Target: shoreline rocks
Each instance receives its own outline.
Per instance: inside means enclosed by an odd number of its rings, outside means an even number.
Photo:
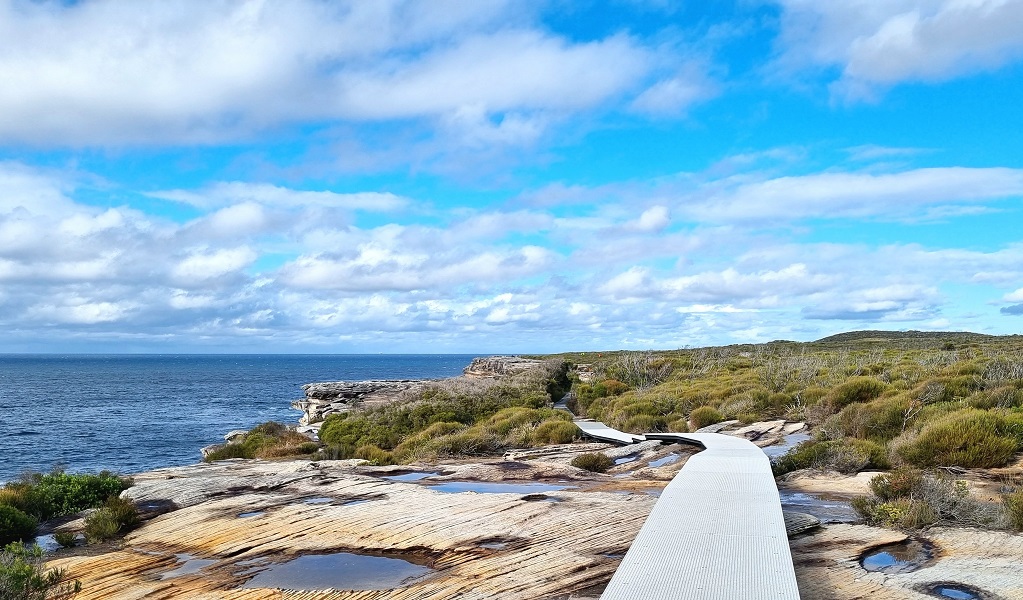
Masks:
[[[305,397],[291,403],[292,408],[304,412],[299,421],[300,425],[310,425],[321,421],[330,414],[350,411],[364,404],[380,404],[392,401],[401,393],[438,380],[434,379],[419,379],[415,380],[376,380],[323,382],[309,383],[302,386]]]

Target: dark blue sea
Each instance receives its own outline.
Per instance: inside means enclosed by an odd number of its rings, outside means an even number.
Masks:
[[[200,447],[223,441],[224,434],[233,429],[246,429],[269,420],[295,424],[302,413],[290,408],[291,401],[302,397],[301,384],[320,381],[436,378],[456,376],[472,361],[473,355],[0,355],[0,482],[11,480],[25,470],[47,471],[57,463],[74,472],[96,472],[103,469],[129,474],[155,468],[200,462]]]

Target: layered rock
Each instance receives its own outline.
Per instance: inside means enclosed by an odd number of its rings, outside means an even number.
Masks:
[[[433,380],[366,380],[310,383],[302,386],[306,397],[291,403],[292,408],[302,411],[303,415],[298,422],[303,425],[308,425],[322,421],[329,414],[349,411],[366,404],[378,404],[390,402],[403,392],[413,389]]]
[[[475,357],[471,364],[462,371],[465,376],[475,378],[494,378],[521,373],[536,368],[544,362],[536,359],[529,359],[516,356]]]

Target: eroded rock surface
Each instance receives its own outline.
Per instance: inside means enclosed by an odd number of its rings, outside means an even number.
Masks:
[[[483,378],[492,378],[515,374],[536,368],[541,365],[543,361],[514,356],[475,357],[470,365],[463,370],[463,374],[468,377]]]
[[[365,381],[346,381],[310,383],[302,386],[305,397],[291,403],[292,408],[302,411],[303,415],[299,420],[300,425],[308,425],[322,421],[329,414],[349,411],[366,404],[380,404],[390,402],[403,392],[416,388],[433,380],[367,380]]]

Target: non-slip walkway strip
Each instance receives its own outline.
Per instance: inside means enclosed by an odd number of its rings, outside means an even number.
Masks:
[[[613,429],[600,422],[583,420],[576,420],[575,423],[584,434],[589,437],[600,441],[627,445],[646,440],[644,436],[630,434]]]
[[[706,449],[691,457],[664,490],[601,597],[601,600],[676,599],[701,600],[798,600],[799,596],[779,496],[768,459],[761,449],[745,439],[714,433],[647,434],[645,438],[698,444]]]

